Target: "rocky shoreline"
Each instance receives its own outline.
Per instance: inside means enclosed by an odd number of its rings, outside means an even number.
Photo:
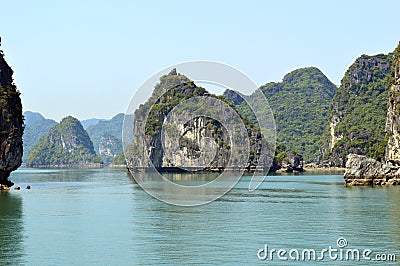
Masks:
[[[346,169],[344,174],[345,186],[362,186],[366,185],[373,186],[400,185],[400,167],[396,166],[392,166],[388,164],[382,163],[375,160],[361,155],[351,154],[347,156]]]
[[[303,171],[296,171],[288,172],[287,169],[283,168],[280,169],[273,172],[276,173],[280,174],[283,173],[302,173],[300,172],[309,173],[319,173],[336,174],[342,174],[345,172],[345,168],[339,167],[326,167],[323,166],[319,167],[305,167],[301,170]]]

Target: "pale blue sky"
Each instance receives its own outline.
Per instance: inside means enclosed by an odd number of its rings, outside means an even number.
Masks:
[[[14,79],[22,94],[24,110],[38,111],[47,117],[58,120],[67,115],[72,115],[80,119],[95,118],[109,118],[120,112],[124,112],[134,91],[150,76],[166,67],[185,61],[198,60],[211,60],[228,64],[242,71],[260,85],[270,81],[280,81],[285,73],[300,67],[315,66],[321,69],[332,82],[338,84],[349,65],[361,54],[387,53],[393,51],[400,39],[399,15],[400,1],[259,1],[88,1],[39,1],[0,1],[0,35],[3,39],[2,46],[7,60],[15,71]]]

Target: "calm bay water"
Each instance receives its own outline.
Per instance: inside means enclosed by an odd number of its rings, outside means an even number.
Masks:
[[[244,177],[233,190],[215,202],[198,207],[179,207],[166,204],[150,197],[136,185],[123,169],[105,169],[46,170],[21,169],[11,174],[11,180],[23,188],[29,183],[33,189],[0,193],[0,265],[26,264],[31,265],[174,265],[178,264],[213,265],[255,265],[259,264],[284,265],[289,263],[278,259],[261,261],[256,254],[267,243],[269,248],[282,249],[314,249],[318,251],[330,246],[337,248],[336,240],[340,237],[347,238],[348,248],[371,249],[374,253],[395,253],[397,260],[393,265],[398,265],[400,258],[400,187],[377,188],[365,187],[345,188],[342,175],[317,175],[269,176],[260,188],[253,192],[247,190],[249,177]],[[324,260],[323,265],[353,265],[357,262]],[[359,261],[360,265],[374,265],[378,262]],[[297,265],[310,265],[310,261],[296,261]]]

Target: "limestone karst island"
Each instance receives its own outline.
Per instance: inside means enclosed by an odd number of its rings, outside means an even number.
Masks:
[[[14,184],[8,179],[11,172],[16,170],[21,165],[22,161],[23,148],[22,147],[22,136],[24,131],[23,122],[22,106],[19,92],[13,82],[13,71],[9,66],[5,60],[3,52],[0,49],[0,181],[1,189],[6,189]]]

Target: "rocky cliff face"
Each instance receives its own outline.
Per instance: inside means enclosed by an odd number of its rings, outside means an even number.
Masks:
[[[122,145],[120,140],[109,133],[104,133],[106,134],[103,134],[100,140],[100,142],[98,146],[98,152],[99,154],[102,158],[104,163],[110,163],[114,158],[114,157],[122,151]]]
[[[108,120],[102,120],[95,124],[90,126],[85,130],[88,132],[89,136],[93,143],[94,149],[98,155],[102,155],[104,155],[105,150],[104,150],[107,145],[105,147],[105,141],[104,136],[111,135],[113,138],[113,142],[115,142],[114,148],[118,148],[121,150],[112,152],[114,155],[114,152],[118,153],[122,152],[122,142],[121,135],[123,122],[124,118],[124,114],[116,114],[112,119]],[[100,149],[104,151],[102,154],[100,153]],[[100,145],[103,140],[102,148]],[[110,139],[110,136],[105,138]],[[109,148],[113,149],[110,145]]]
[[[400,85],[392,85],[389,90],[389,94],[390,94],[388,110],[387,118],[386,129],[388,133],[388,144],[386,148],[385,155],[386,160],[398,165],[400,162],[400,119],[399,106],[400,108]]]
[[[346,165],[346,171],[344,175],[344,178],[347,185],[400,185],[400,108],[400,42],[399,45],[391,56],[393,63],[386,80],[389,87],[388,103],[387,104],[386,129],[388,141],[386,143],[386,147],[384,159],[385,163],[363,156],[352,154],[348,155],[348,159]]]
[[[61,120],[60,124],[56,125],[50,129],[47,135],[41,138],[39,142],[33,147],[28,156],[26,164],[30,167],[60,167],[83,166],[99,166],[100,160],[94,152],[93,144],[80,122],[75,118],[69,116]]]
[[[383,160],[386,143],[385,138],[385,128],[387,93],[387,89],[386,78],[390,70],[392,63],[392,54],[386,55],[381,54],[373,56],[362,55],[350,66],[342,80],[341,85],[336,93],[331,106],[330,114],[329,129],[326,134],[329,140],[325,147],[327,151],[325,155],[332,165],[341,167],[345,166],[346,159],[348,154],[353,154],[366,155],[374,159]]]
[[[385,156],[386,161],[394,165],[400,166],[400,42],[399,45],[396,49],[394,53],[394,61],[391,73],[388,79],[389,91],[389,95],[387,115],[386,126],[386,130],[388,134],[388,142],[386,147]]]
[[[187,170],[198,170],[206,168],[212,169],[225,168],[230,159],[233,165],[242,166],[240,160],[244,158],[230,158],[232,140],[231,132],[239,132],[244,129],[250,140],[249,146],[252,152],[246,166],[250,167],[259,164],[258,155],[262,146],[262,136],[260,130],[248,123],[245,127],[235,126],[240,123],[231,123],[227,128],[212,117],[217,113],[221,117],[230,117],[228,109],[234,110],[233,104],[223,96],[212,95],[203,88],[197,86],[187,78],[174,70],[160,78],[160,82],[155,88],[149,100],[135,111],[135,116],[133,128],[135,139],[128,156],[128,166],[134,169],[147,168],[151,163],[157,168],[179,168]],[[190,103],[181,111],[178,106],[181,102]],[[209,99],[203,102],[205,98]],[[202,115],[193,115],[197,113]]]
[[[21,161],[23,150],[22,144],[23,126],[22,106],[21,103],[20,94],[13,82],[13,77],[12,79],[13,72],[7,63],[4,58],[3,52],[0,49],[0,185],[12,186],[13,184],[8,178],[11,172],[15,170],[21,165]]]

